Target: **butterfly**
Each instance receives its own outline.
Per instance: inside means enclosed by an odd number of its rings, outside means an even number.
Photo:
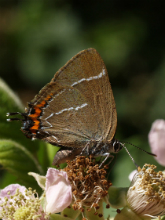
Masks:
[[[104,63],[98,52],[95,49],[91,48],[80,52],[71,59],[55,74],[50,83],[46,84],[28,105],[24,113],[17,112],[13,113],[7,113],[7,116],[19,114],[24,118],[13,118],[7,119],[8,121],[21,120],[23,125],[21,129],[26,136],[31,139],[40,139],[61,148],[54,157],[53,165],[57,165],[66,161],[74,159],[75,156],[80,154],[83,155],[104,156],[105,158],[112,157],[111,153],[118,153],[123,147],[119,141],[114,138],[117,125],[117,115],[115,102],[107,71]]]

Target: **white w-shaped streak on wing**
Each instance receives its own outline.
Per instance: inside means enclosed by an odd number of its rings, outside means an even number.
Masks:
[[[100,74],[96,76],[92,76],[88,78],[83,78],[78,81],[73,83],[71,86],[74,86],[84,81],[90,81],[94,79],[99,79],[105,75],[106,73],[104,68],[103,70]]]
[[[67,108],[63,109],[60,111],[54,114],[58,115],[66,111],[75,110],[77,111],[78,110],[82,108],[83,108],[89,104],[85,103],[81,105],[80,106]]]

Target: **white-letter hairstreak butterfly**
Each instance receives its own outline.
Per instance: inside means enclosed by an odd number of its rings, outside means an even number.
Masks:
[[[53,145],[59,146],[61,147],[55,156],[53,164],[56,165],[64,162],[68,159],[72,159],[81,153],[83,155],[104,156],[108,158],[111,153],[116,153],[122,149],[121,143],[114,139],[117,123],[117,116],[115,103],[105,64],[96,50],[91,48],[92,49],[83,50],[66,63],[54,76],[50,83],[43,87],[39,93],[29,104],[24,113],[8,113],[7,116],[19,114],[23,116],[23,119],[15,118],[8,119],[8,121],[16,120],[20,120],[24,123],[21,129],[28,138],[35,139],[41,139]]]

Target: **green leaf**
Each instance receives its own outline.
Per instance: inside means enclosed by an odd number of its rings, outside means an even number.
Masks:
[[[32,154],[24,147],[17,143],[13,141],[7,140],[0,140],[0,163],[3,167],[3,168],[7,170],[14,175],[27,186],[33,187],[34,184],[36,186],[35,180],[26,173],[30,172],[33,172],[38,173],[43,175],[43,172],[41,167],[38,162]]]
[[[22,103],[18,97],[7,85],[0,77],[0,93],[2,100],[5,105],[3,107],[0,111],[0,112],[5,110],[7,111],[9,107],[14,107],[19,110],[23,110],[24,108],[23,104]],[[8,102],[9,101],[11,102]]]
[[[18,184],[17,177],[13,175],[5,170],[3,170],[3,173],[1,170],[1,178],[0,185],[0,189],[2,189],[8,185],[13,184],[11,183],[16,183],[17,182]]]

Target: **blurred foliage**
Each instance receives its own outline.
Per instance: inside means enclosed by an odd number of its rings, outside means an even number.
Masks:
[[[114,1],[110,0],[94,1],[56,0],[39,1],[27,0],[23,1],[15,0],[0,0],[0,77],[4,79],[20,96],[24,103],[31,100],[36,93],[47,83],[50,81],[56,71],[62,66],[73,56],[80,51],[87,48],[92,47],[97,49],[104,61],[107,67],[116,103],[118,116],[118,124],[116,138],[125,142],[127,141],[150,152],[147,136],[152,123],[156,119],[161,118],[165,118],[165,88],[164,84],[165,80],[165,36],[164,27],[165,17],[164,10],[165,2],[161,0],[157,2],[153,0],[125,1],[120,0]],[[117,156],[113,167],[110,173],[110,178],[114,185],[125,187],[129,185],[128,175],[135,167],[125,150],[123,150]],[[153,158],[132,146],[127,144],[127,147],[136,162],[141,166],[146,162],[157,164]],[[14,125],[10,124],[10,129],[11,137],[15,134]],[[42,152],[41,161],[48,165],[49,163],[43,161],[44,153],[42,148]],[[16,111],[11,108],[7,111]],[[18,132],[20,132],[17,125]]]

